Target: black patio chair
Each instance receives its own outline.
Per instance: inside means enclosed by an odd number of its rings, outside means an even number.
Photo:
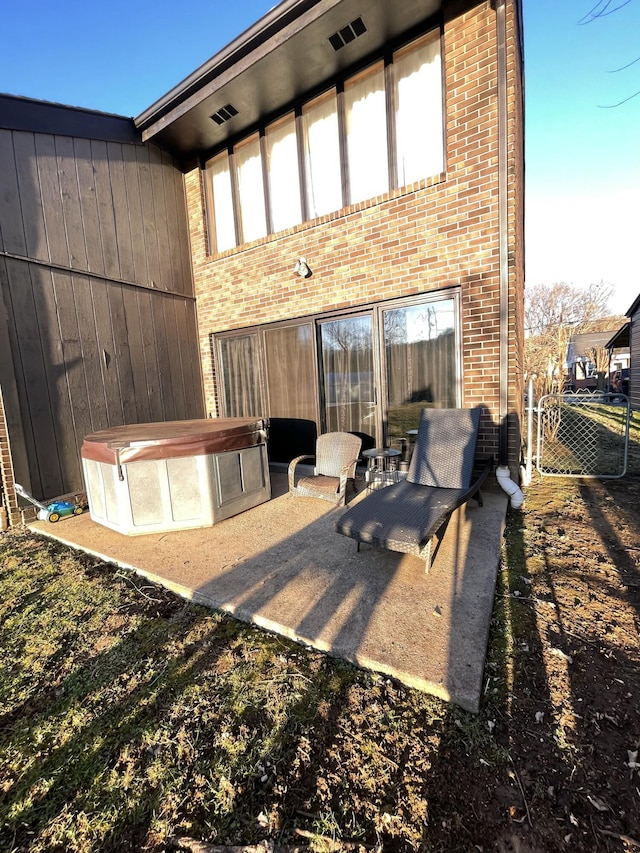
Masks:
[[[489,458],[477,462],[475,458],[481,409],[426,409],[422,411],[415,447],[406,479],[367,495],[341,515],[335,526],[336,531],[357,541],[359,550],[361,542],[391,550],[416,555],[426,561],[425,572],[430,568],[432,539],[449,519],[453,511],[474,496],[482,506],[480,488],[491,469],[493,460]]]

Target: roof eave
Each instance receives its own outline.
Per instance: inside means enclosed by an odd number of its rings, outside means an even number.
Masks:
[[[206,85],[217,78],[226,70],[234,68],[236,76],[239,72],[238,64],[244,57],[251,55],[253,63],[258,60],[267,41],[274,35],[301,18],[303,14],[314,7],[321,6],[324,11],[341,0],[282,0],[265,15],[196,70],[134,119],[136,127],[143,131],[143,138],[150,134],[144,134],[150,127],[155,126],[164,118],[163,126],[183,114],[187,108],[185,104],[191,97],[201,101],[206,95],[203,90]]]

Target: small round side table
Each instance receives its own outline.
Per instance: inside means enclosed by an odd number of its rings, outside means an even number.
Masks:
[[[395,448],[375,448],[363,451],[362,456],[367,459],[368,466],[366,472],[367,490],[379,489],[398,481],[398,471],[397,467],[398,459],[401,455],[401,451]]]

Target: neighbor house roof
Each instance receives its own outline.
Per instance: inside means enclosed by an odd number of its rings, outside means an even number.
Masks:
[[[572,335],[569,341],[567,356],[567,363],[569,366],[579,361],[584,361],[589,359],[589,353],[595,349],[610,349],[609,343],[612,336],[617,334],[619,330],[609,330],[603,331],[583,333],[579,333]],[[614,348],[622,348],[626,344],[616,344]]]
[[[368,0],[364,4],[359,0],[283,0],[256,23],[134,119],[145,140],[153,139],[177,155],[185,157],[209,151],[253,127],[267,116],[275,116],[346,69],[380,53],[383,46],[422,28],[431,18],[435,24],[443,0]],[[230,106],[231,117],[219,123],[211,117]],[[474,5],[481,0],[466,0],[468,5]]]
[[[638,309],[640,306],[640,293],[634,301],[626,313],[625,311],[627,317],[631,317]]]
[[[606,349],[630,348],[630,322],[626,321],[610,338],[605,345]]]

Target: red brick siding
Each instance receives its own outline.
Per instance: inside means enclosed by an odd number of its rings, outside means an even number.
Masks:
[[[18,508],[14,485],[14,476],[10,448],[9,435],[1,389],[0,390],[0,490],[1,502],[7,512],[7,517],[10,524],[19,524],[22,519]]]
[[[486,406],[480,451],[497,454],[499,386],[499,286],[497,74],[495,13],[487,2],[445,21],[443,41],[446,109],[446,173],[213,257],[207,256],[206,223],[202,173],[194,169],[185,179],[207,411],[217,414],[215,383],[209,337],[212,333],[456,286],[461,288],[463,391],[463,406]],[[511,220],[517,215],[519,153],[515,151],[510,168]],[[514,376],[519,367],[515,354],[521,310],[514,305],[511,319],[513,347],[509,364]],[[516,84],[512,79],[510,90],[514,143],[519,133]],[[314,275],[302,280],[292,272],[297,257],[305,256]],[[509,234],[510,256],[517,258],[520,227],[513,223]],[[509,276],[514,301],[517,295],[520,262],[516,260]],[[517,77],[514,43],[511,36],[509,64],[511,77]],[[513,31],[513,10],[510,5],[510,24]]]

